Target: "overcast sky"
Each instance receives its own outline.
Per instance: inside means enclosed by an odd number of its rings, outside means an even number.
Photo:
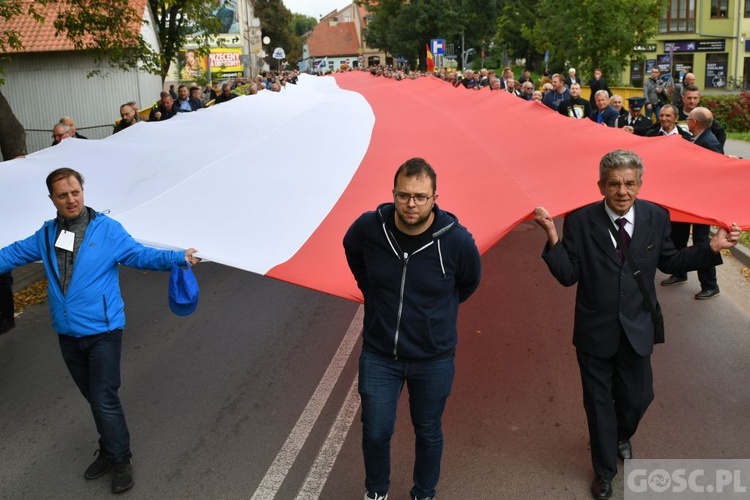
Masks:
[[[352,0],[283,0],[284,5],[293,13],[298,13],[313,17],[318,21],[322,15],[326,15],[332,11],[341,9],[352,3]]]

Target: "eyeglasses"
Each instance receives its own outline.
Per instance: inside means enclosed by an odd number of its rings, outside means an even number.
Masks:
[[[693,121],[695,122],[696,120],[695,118],[689,117],[685,120],[688,122]]]
[[[423,206],[427,204],[428,200],[434,197],[434,195],[429,196],[422,194],[418,194],[414,195],[406,193],[397,192],[393,194],[396,201],[402,204],[408,204],[411,199],[415,200],[414,201],[415,205],[419,206]]]

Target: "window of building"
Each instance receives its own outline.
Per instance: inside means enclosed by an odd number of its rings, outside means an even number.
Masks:
[[[673,68],[673,72],[672,77],[676,83],[681,83],[683,78],[686,73],[693,73],[693,64],[694,54],[674,54]]]
[[[659,33],[690,33],[695,32],[695,0],[669,0],[665,6],[660,17],[659,28]],[[711,0],[715,2],[720,0]],[[723,0],[725,4],[727,0]]]
[[[728,0],[711,0],[711,18],[724,18],[728,17]]]
[[[745,6],[744,13],[744,17],[750,17],[750,0],[745,0]]]

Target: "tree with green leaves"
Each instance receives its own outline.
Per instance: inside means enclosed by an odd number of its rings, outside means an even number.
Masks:
[[[536,12],[536,24],[522,29],[523,36],[534,44],[539,52],[550,51],[550,68],[563,70],[567,63],[577,68],[580,74],[592,74],[594,68],[599,67],[610,79],[619,75],[629,58],[638,56],[633,49],[637,46],[644,45],[657,34],[659,17],[666,0],[610,0],[606,2],[595,0],[540,0]]]
[[[524,30],[528,30],[533,28],[538,19],[539,5],[540,0],[501,0],[502,4],[499,8],[500,13],[497,19],[494,43],[497,48],[505,52],[508,57],[526,60],[525,69],[530,70],[540,69],[536,66],[543,58],[531,41],[524,36]]]
[[[290,33],[297,37],[302,38],[306,34],[313,30],[316,25],[319,22],[313,17],[297,13],[292,13],[292,18],[289,25],[289,29]]]
[[[418,60],[420,69],[424,70],[426,66],[425,49],[431,39],[443,38],[452,43],[458,43],[461,33],[472,28],[467,26],[466,6],[478,3],[489,4],[496,0],[467,0],[462,3],[451,0],[413,0],[407,4],[400,0],[361,0],[369,12],[374,14],[368,25],[365,37],[368,44],[390,54],[403,57],[412,65]],[[465,32],[470,38],[478,34],[477,31]]]
[[[254,14],[260,20],[262,35],[269,37],[271,41],[271,45],[270,50],[266,50],[267,55],[266,62],[272,68],[276,66],[277,62],[271,56],[273,49],[277,47],[283,48],[285,52],[287,61],[291,61],[295,63],[301,59],[302,55],[302,43],[300,39],[294,35],[291,26],[293,17],[291,11],[283,4],[282,0],[253,0]]]

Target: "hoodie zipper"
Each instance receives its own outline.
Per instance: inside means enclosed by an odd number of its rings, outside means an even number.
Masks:
[[[393,353],[394,359],[398,359],[398,355],[397,353],[400,330],[401,320],[403,309],[405,286],[408,264],[410,257],[430,246],[435,242],[432,239],[431,241],[415,251],[410,255],[406,253],[403,253],[403,264],[400,288],[399,301],[394,339],[394,346]]]

